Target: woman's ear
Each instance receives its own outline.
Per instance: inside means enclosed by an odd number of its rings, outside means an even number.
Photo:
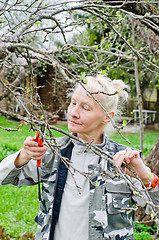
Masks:
[[[110,112],[108,117],[107,113],[105,116],[104,123],[105,124],[107,124],[110,120],[109,115],[112,119],[114,116],[114,112]]]

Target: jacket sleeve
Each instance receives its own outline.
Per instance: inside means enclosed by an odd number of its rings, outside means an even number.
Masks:
[[[37,172],[36,161],[32,160],[27,164],[20,168],[16,168],[15,164],[14,163],[20,151],[17,152],[5,158],[0,164],[0,184],[3,185],[8,184],[12,184],[17,186],[20,187],[24,185],[33,185],[37,183]],[[41,170],[40,171],[41,173]]]
[[[159,204],[159,190],[155,191],[149,191],[148,189],[148,193],[150,197],[150,198],[154,205],[158,206]],[[142,207],[145,207],[146,203],[145,199],[141,197],[134,195],[132,196],[135,202],[137,202],[138,205]],[[115,146],[116,147],[114,151],[115,152],[121,151],[125,151],[125,150],[127,147],[123,145],[119,144],[116,143]],[[143,190],[142,187],[141,183],[136,179],[135,178],[131,178],[131,179],[134,184],[139,190]],[[146,167],[148,168],[147,165]]]
[[[131,178],[131,180],[135,186],[136,187],[144,193],[145,197],[145,198],[137,196],[136,194],[132,196],[134,200],[135,201],[137,202],[139,206],[144,207],[146,204],[146,193],[143,192],[143,189],[141,184],[137,179],[133,178]],[[147,193],[148,193],[150,198],[154,205],[159,205],[159,190],[154,191],[148,190]]]

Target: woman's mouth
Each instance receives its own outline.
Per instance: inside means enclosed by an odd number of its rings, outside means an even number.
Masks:
[[[69,120],[70,123],[76,125],[81,125],[81,124],[73,120]]]

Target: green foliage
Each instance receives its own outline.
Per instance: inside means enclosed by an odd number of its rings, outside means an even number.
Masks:
[[[0,161],[1,161],[6,157],[18,151],[18,147],[14,144],[15,145],[7,144],[2,144],[0,147]]]
[[[68,55],[71,64],[80,71],[83,71],[90,75],[91,74],[95,74],[96,71],[100,72],[104,70],[108,76],[112,79],[122,79],[126,83],[130,85],[131,91],[130,93],[131,97],[136,96],[136,88],[134,72],[134,63],[133,59],[127,59],[124,54],[130,57],[134,56],[134,53],[129,48],[122,38],[124,38],[128,44],[132,44],[132,24],[129,17],[126,16],[123,12],[114,10],[107,9],[105,10],[106,18],[110,24],[110,26],[107,21],[103,21],[95,16],[93,16],[88,14],[84,15],[75,13],[74,17],[75,21],[79,22],[85,26],[84,30],[79,33],[81,34],[75,34],[70,42],[74,44],[87,46],[87,50],[80,51],[80,49],[73,48],[73,50],[79,58],[86,62],[87,62],[87,66],[83,64],[81,68],[78,57],[72,55]],[[150,87],[154,88],[158,86],[158,77],[156,72],[154,75],[155,68],[153,67],[145,61],[144,64],[148,66],[153,71],[148,71],[141,61],[138,61],[139,81],[140,81],[141,91],[143,93],[145,89]],[[145,42],[145,38],[140,36],[140,25],[135,27],[135,39],[134,48],[138,51],[143,50],[145,58],[158,66],[158,60],[154,54],[153,56]],[[142,29],[143,34],[148,30]],[[108,52],[110,52],[117,54],[116,56]],[[121,36],[115,32],[120,32]],[[92,48],[88,49],[89,45]],[[118,58],[118,53],[121,54]],[[93,68],[95,72],[92,71]]]
[[[135,222],[135,226],[134,239],[137,240],[149,240],[153,239],[152,235],[155,234],[156,230],[157,230],[156,226],[152,228],[153,227],[144,224],[138,223],[140,222]]]
[[[122,126],[126,126],[127,125],[127,121],[125,120],[123,120]]]
[[[147,232],[135,232],[134,235],[134,240],[153,240],[153,237]]]
[[[138,223],[140,222],[135,222],[135,232],[149,232],[147,233],[154,234],[156,232],[157,228],[156,226],[153,228],[150,226],[144,224]]]
[[[87,83],[87,80],[85,78],[86,75],[84,71],[82,74],[78,76],[84,83]]]

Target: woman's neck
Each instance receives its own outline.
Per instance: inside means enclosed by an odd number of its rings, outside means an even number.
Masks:
[[[101,144],[103,141],[103,135],[102,134],[99,136],[92,136],[79,133],[79,135],[77,132],[77,137],[78,137],[90,143],[95,144]]]

